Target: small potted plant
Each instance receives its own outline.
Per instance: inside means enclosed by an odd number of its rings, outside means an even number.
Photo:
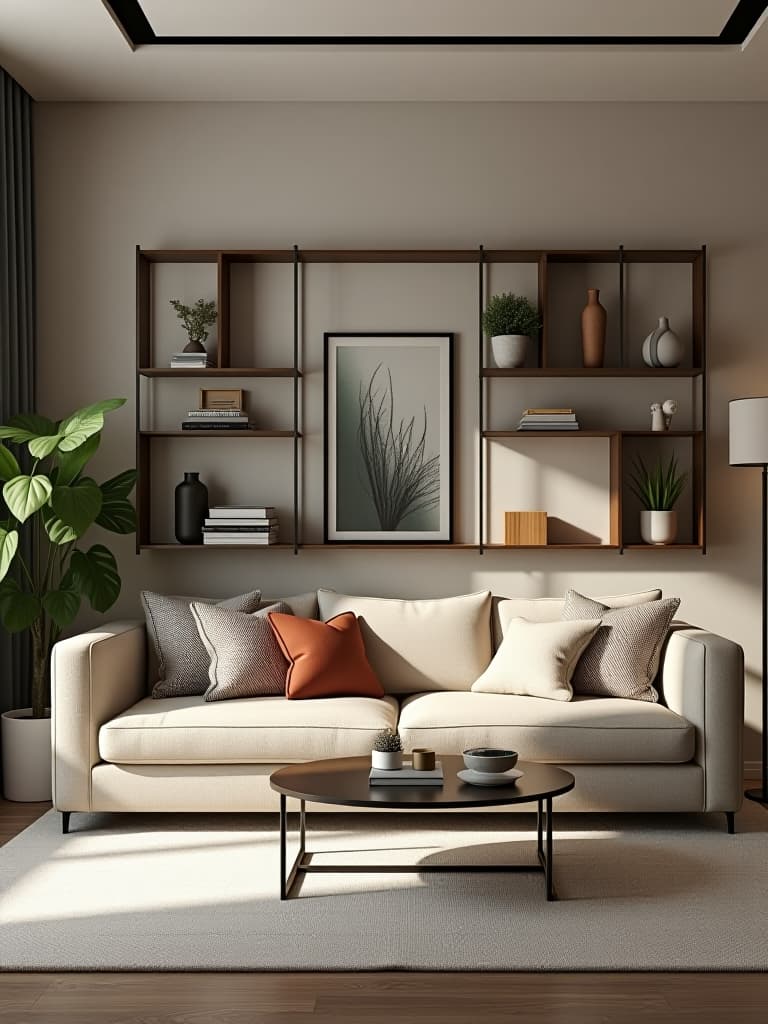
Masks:
[[[640,455],[635,460],[635,467],[630,480],[630,487],[644,507],[640,514],[640,533],[644,542],[653,545],[663,545],[675,543],[677,535],[677,513],[674,507],[683,492],[687,478],[687,473],[679,471],[677,460],[674,453],[665,466],[660,457],[655,468],[649,470]]]
[[[542,322],[538,311],[526,297],[508,293],[503,293],[492,296],[483,314],[483,328],[486,335],[490,337],[493,357],[497,366],[501,368],[515,368],[524,364],[530,340],[540,330]]]
[[[381,731],[376,735],[371,756],[372,767],[385,770],[398,770],[402,768],[403,758],[402,742],[397,730],[386,729]]]
[[[208,329],[216,322],[217,314],[215,301],[200,298],[191,306],[184,304],[179,299],[171,299],[170,303],[176,312],[177,316],[182,322],[187,333],[189,341],[183,350],[184,352],[205,353],[204,343],[208,337]]]
[[[31,639],[31,679],[16,680],[19,690],[29,689],[32,706],[8,711],[1,715],[3,785],[5,798],[16,801],[51,800],[50,654],[62,631],[72,624],[85,597],[94,611],[103,613],[111,607],[120,593],[121,582],[114,554],[103,544],[81,545],[82,537],[94,524],[115,534],[133,534],[137,516],[129,496],[137,476],[131,468],[99,484],[87,472],[87,465],[99,446],[105,414],[124,405],[126,399],[118,398],[95,403],[57,422],[36,414],[15,415],[0,430],[0,625],[9,633],[29,631]],[[5,443],[27,449],[19,459]]]

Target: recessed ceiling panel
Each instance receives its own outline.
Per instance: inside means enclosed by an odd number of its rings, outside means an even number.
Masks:
[[[718,37],[736,7],[736,0],[215,0],[142,0],[141,6],[157,36],[247,36],[356,36],[407,36],[642,37]]]

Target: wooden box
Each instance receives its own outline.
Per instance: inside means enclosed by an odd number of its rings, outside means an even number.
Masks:
[[[244,406],[244,400],[243,389],[231,388],[201,388],[199,392],[199,409],[204,410],[242,410]]]
[[[547,515],[545,511],[506,511],[505,516],[505,544],[509,546],[534,545],[543,546],[547,544]]]

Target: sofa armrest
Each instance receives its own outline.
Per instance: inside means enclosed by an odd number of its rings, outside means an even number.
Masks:
[[[146,695],[146,630],[143,622],[122,620],[61,641],[54,646],[51,662],[52,696],[52,762],[54,806],[59,810],[83,811],[91,809],[91,776],[93,766],[99,762],[98,733],[100,726]]]
[[[743,650],[739,645],[722,637],[698,628],[683,625],[673,629],[666,646],[660,673],[660,688],[666,705],[693,725],[696,733],[694,760],[704,768],[704,811],[734,811],[741,807],[743,784],[744,662]]]

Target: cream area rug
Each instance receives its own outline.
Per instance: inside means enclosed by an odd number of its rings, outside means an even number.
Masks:
[[[281,903],[278,898],[279,863],[276,815],[72,815],[73,833],[62,836],[60,816],[51,811],[0,850],[0,963],[5,970],[373,970],[763,970],[768,968],[768,813],[751,803],[738,815],[738,835],[726,835],[723,815],[563,815],[555,818],[555,872],[560,902],[545,903],[542,876],[533,874],[316,874],[305,878],[297,898]],[[536,859],[529,815],[414,815],[326,815],[310,817],[309,850],[323,850],[348,863],[516,862]]]

